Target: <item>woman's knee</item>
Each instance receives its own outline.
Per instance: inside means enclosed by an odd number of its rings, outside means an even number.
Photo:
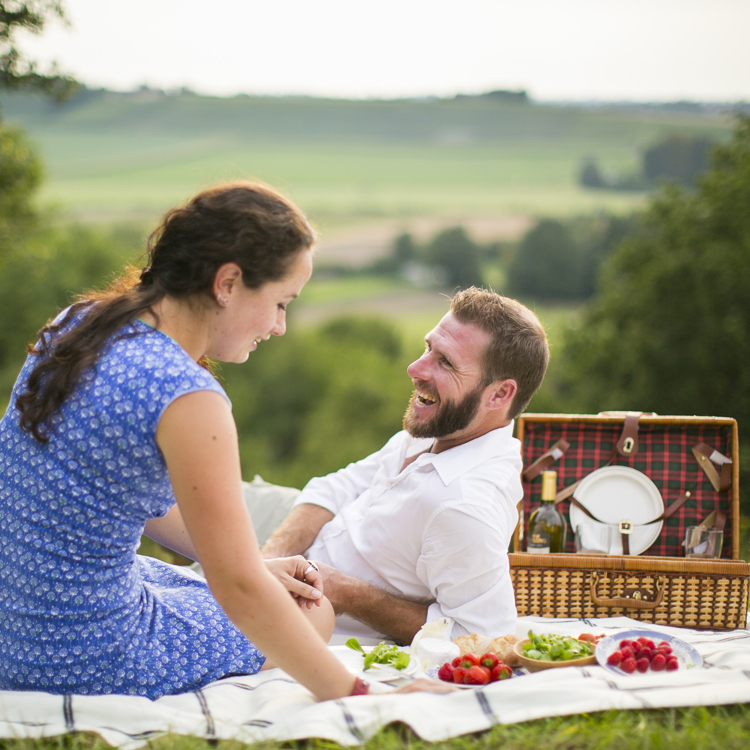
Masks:
[[[327,597],[323,596],[319,601],[321,606],[314,606],[309,609],[303,608],[302,610],[307,616],[312,625],[321,637],[326,643],[331,639],[335,625],[335,615],[333,607]]]

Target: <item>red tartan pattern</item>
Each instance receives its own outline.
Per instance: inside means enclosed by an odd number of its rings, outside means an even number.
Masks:
[[[696,444],[703,442],[731,459],[732,429],[727,425],[641,424],[638,433],[638,453],[627,458],[618,454],[611,464],[627,466],[642,472],[652,480],[661,493],[666,508],[688,490],[692,495],[677,512],[665,521],[659,538],[643,555],[684,557],[683,543],[686,527],[697,524],[717,508],[727,517],[721,558],[731,558],[732,546],[731,489],[720,493],[715,491],[708,478],[699,466],[691,450]],[[593,471],[606,465],[622,430],[622,424],[587,422],[547,422],[524,420],[522,455],[525,469],[539,458],[556,442],[562,438],[571,444],[566,453],[548,468],[557,471],[557,491],[578,481]],[[540,505],[541,475],[530,482],[523,482],[525,520]],[[575,552],[574,540],[569,521],[569,501],[564,500],[558,506],[568,521],[565,552]]]

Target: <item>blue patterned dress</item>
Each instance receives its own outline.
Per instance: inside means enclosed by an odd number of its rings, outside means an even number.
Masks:
[[[165,463],[155,439],[158,422],[167,405],[182,394],[207,390],[227,396],[211,374],[195,363],[173,339],[137,320],[126,331],[139,335],[115,338],[50,423],[48,444],[42,444],[20,429],[15,400],[37,358],[30,356],[19,377],[0,430],[0,688],[76,694],[136,694],[150,698],[188,691],[231,673],[257,673],[265,658],[229,621],[203,581],[189,570],[136,554],[146,520],[165,515],[175,502]]]

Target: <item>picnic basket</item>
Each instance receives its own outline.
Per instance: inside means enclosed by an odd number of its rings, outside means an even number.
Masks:
[[[746,626],[750,566],[739,558],[738,430],[736,421],[730,418],[662,416],[629,412],[592,415],[526,414],[517,420],[517,436],[522,445],[524,497],[519,506],[519,523],[515,533],[510,566],[519,616],[568,617],[626,617],[657,624],[700,629],[733,629]],[[642,554],[628,555],[628,523],[620,523],[623,555],[575,555],[572,529],[568,526],[564,554],[542,554],[525,552],[525,523],[540,502],[541,472],[547,468],[558,472],[557,506],[568,518],[580,483],[595,470],[610,466],[625,466],[645,474],[658,489],[665,508],[658,537]],[[686,527],[704,522],[725,530],[721,559],[685,559],[683,544]]]

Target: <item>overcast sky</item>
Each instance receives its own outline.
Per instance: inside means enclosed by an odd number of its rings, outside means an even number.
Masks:
[[[185,86],[206,94],[298,94],[370,98],[478,93],[495,89],[526,89],[533,98],[544,100],[750,100],[750,0],[434,0],[211,0],[63,0],[72,26],[50,25],[42,37],[25,40],[22,46],[40,61],[52,60],[90,86],[129,90],[142,84],[169,89]]]

